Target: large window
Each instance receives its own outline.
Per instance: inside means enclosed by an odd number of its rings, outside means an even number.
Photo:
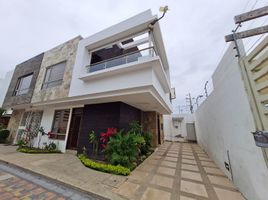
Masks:
[[[42,88],[43,89],[45,89],[57,86],[62,84],[63,80],[64,72],[66,64],[66,62],[61,62],[61,63],[54,65],[48,68],[47,68],[44,81]]]
[[[146,58],[151,57],[155,55],[153,44],[151,40],[151,37],[148,32],[144,32],[129,38],[124,39],[99,49],[91,52],[91,57],[90,64],[88,67],[88,72],[93,72],[113,67],[133,62],[146,59]]]
[[[65,138],[69,118],[70,110],[68,109],[64,109],[66,110],[59,110],[55,111],[53,124],[52,127],[52,131],[51,129],[52,135],[51,133],[50,138],[55,139],[64,140]]]
[[[17,82],[16,87],[14,92],[14,96],[18,96],[20,95],[27,94],[29,90],[33,74],[30,74],[19,78]]]

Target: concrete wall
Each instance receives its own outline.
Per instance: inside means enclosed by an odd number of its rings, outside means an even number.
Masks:
[[[2,79],[0,79],[0,107],[2,107],[4,100],[5,97],[9,86],[14,72],[14,70],[7,72],[4,78]]]
[[[29,104],[31,100],[35,86],[41,64],[43,57],[43,53],[41,54],[36,56],[16,66],[7,92],[6,95],[3,105],[3,107],[7,108],[23,104]],[[16,87],[17,82],[19,78],[26,75],[30,74],[33,73],[32,79],[31,82],[28,93],[23,95],[15,96],[13,95]]]
[[[20,124],[21,119],[24,112],[24,110],[14,110],[10,119],[9,122],[7,129],[10,130],[10,134],[8,140],[13,142],[16,136],[18,128]]]
[[[261,149],[256,146],[251,131],[255,131],[254,123],[247,95],[241,75],[240,69],[237,58],[235,56],[235,51],[232,44],[225,54],[213,75],[213,79],[214,89],[208,98],[202,104],[195,113],[197,137],[198,142],[216,163],[225,173],[231,179],[231,173],[225,169],[224,162],[228,162],[227,151],[229,151],[234,183],[248,200],[266,200],[268,195],[268,171]]]
[[[58,46],[46,52],[45,52],[41,67],[40,66],[40,71],[33,95],[31,103],[41,102],[63,98],[68,96],[72,75],[76,54],[78,43],[80,41],[81,37],[79,36]],[[65,61],[66,61],[66,64],[62,84],[57,86],[45,89],[42,89],[42,85],[45,78],[46,70],[47,68],[51,66],[59,63]]]

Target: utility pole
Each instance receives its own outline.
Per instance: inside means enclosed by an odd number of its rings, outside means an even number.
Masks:
[[[186,98],[186,103],[189,103],[190,111],[192,114],[193,112],[193,107],[191,94],[189,93]]]

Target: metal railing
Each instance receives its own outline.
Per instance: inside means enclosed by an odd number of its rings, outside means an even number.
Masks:
[[[137,61],[141,58],[144,57],[151,57],[155,56],[155,52],[153,47],[149,47],[144,49],[132,52],[125,54],[112,58],[96,63],[86,66],[87,68],[87,72],[89,73],[94,72],[105,69],[114,67],[125,64]]]

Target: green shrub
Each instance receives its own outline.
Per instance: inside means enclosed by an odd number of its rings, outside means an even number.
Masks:
[[[99,171],[111,173],[119,175],[123,175],[126,176],[130,174],[130,169],[127,168],[120,165],[116,165],[116,166],[109,164],[98,163],[89,159],[84,155],[80,154],[78,157],[80,160],[85,166]]]
[[[61,153],[61,151],[57,150],[40,149],[39,148],[29,147],[20,147],[16,150],[19,152],[26,153]]]
[[[20,148],[21,148],[27,145],[27,142],[23,139],[19,139],[17,142],[17,144],[19,147]]]
[[[10,131],[6,129],[2,129],[1,131],[0,129],[0,143],[1,143],[5,142],[8,137],[10,133]]]
[[[143,155],[147,155],[151,153],[152,153],[153,149],[152,151],[152,144],[151,146],[152,140],[152,134],[150,133],[145,133],[144,132],[143,137],[145,141],[145,144],[141,146],[141,154]]]
[[[57,149],[57,145],[53,142],[48,143],[50,144],[45,144],[45,145],[44,149],[49,151],[53,151]]]
[[[108,162],[114,165],[119,165],[132,169],[137,166],[137,160],[140,153],[140,147],[145,144],[145,142],[144,138],[140,135],[128,132],[129,133],[123,134],[122,131],[118,133],[115,136],[111,137],[107,144],[107,148],[105,150],[105,154],[108,160]]]

